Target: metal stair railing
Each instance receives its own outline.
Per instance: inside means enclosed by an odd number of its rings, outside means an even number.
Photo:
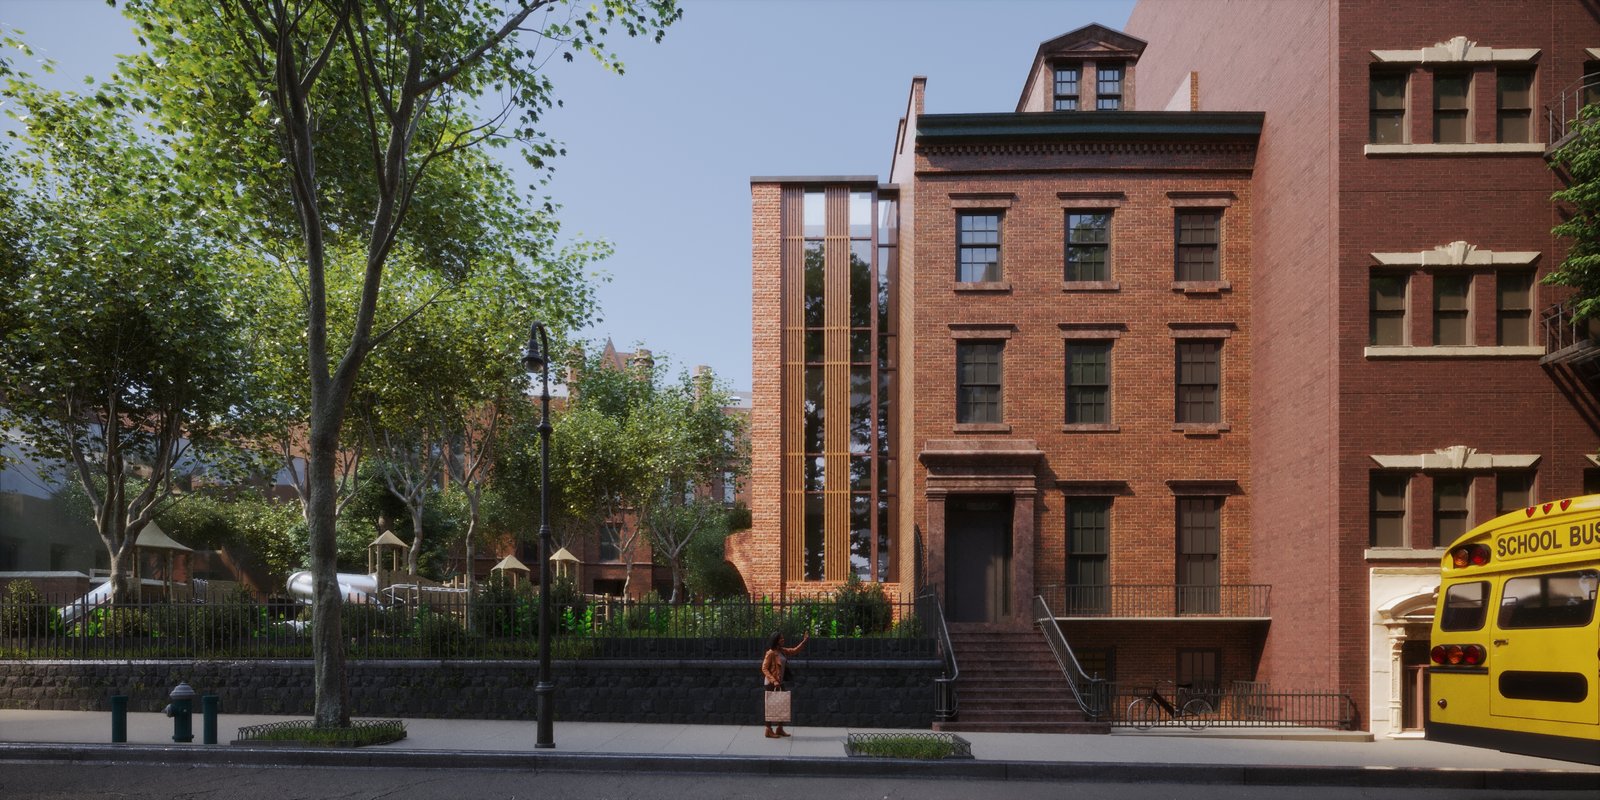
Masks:
[[[1582,112],[1586,98],[1600,88],[1600,73],[1591,73],[1583,76],[1563,89],[1552,104],[1546,106],[1547,128],[1547,144],[1554,147],[1575,130],[1582,118]]]
[[[1034,618],[1061,669],[1077,705],[1089,720],[1097,721],[1106,713],[1107,683],[1104,678],[1088,676],[1082,668],[1056,622],[1056,618],[1041,594],[1034,597]]]
[[[953,721],[958,717],[959,701],[955,686],[960,674],[959,669],[940,601],[935,591],[928,589],[917,598],[917,615],[931,625],[936,638],[938,650],[944,662],[944,676],[935,679],[934,721]]]

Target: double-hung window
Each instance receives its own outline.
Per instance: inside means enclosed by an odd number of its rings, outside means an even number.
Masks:
[[[1471,74],[1463,71],[1441,71],[1434,74],[1434,142],[1439,143],[1467,143],[1472,140],[1470,114]]]
[[[1110,422],[1110,341],[1068,340],[1066,359],[1066,423],[1071,424],[1106,424]]]
[[[1121,63],[1101,63],[1096,65],[1096,110],[1120,110],[1122,106],[1124,67]]]
[[[1192,209],[1184,208],[1176,211],[1176,268],[1175,279],[1179,281],[1220,281],[1219,249],[1220,245],[1220,209]]]
[[[1407,291],[1409,276],[1404,274],[1373,274],[1370,278],[1370,323],[1369,338],[1370,344],[1380,346],[1400,346],[1405,344],[1407,339]]]
[[[1406,141],[1406,111],[1407,73],[1400,71],[1375,71],[1370,75],[1369,110],[1369,142],[1376,144],[1400,144]]]
[[[1434,477],[1434,547],[1447,547],[1471,528],[1470,498],[1471,477],[1466,475],[1451,475]]]
[[[1176,419],[1177,423],[1220,423],[1220,340],[1182,340],[1177,345]]]
[[[1064,269],[1064,280],[1070,282],[1101,282],[1110,280],[1109,259],[1111,215],[1110,211],[1069,211],[1066,215]]]
[[[960,341],[956,343],[957,389],[956,423],[961,424],[990,424],[1002,422],[1002,365],[1003,343],[986,341]]]
[[[1370,545],[1376,548],[1395,548],[1404,547],[1408,545],[1407,495],[1409,476],[1405,474],[1373,472],[1370,478]]]
[[[958,270],[957,281],[963,283],[975,283],[996,282],[1001,279],[1000,256],[1000,225],[1001,215],[995,212],[958,213]]]
[[[1078,110],[1079,106],[1081,67],[1077,64],[1057,66],[1054,71],[1053,111],[1067,111]]]
[[[1532,300],[1534,273],[1529,270],[1507,270],[1499,273],[1496,278],[1497,288],[1497,344],[1504,346],[1528,346],[1532,344]]]
[[[1502,68],[1497,75],[1497,141],[1507,143],[1520,143],[1532,141],[1532,104],[1534,71],[1530,68]]]
[[[1434,345],[1473,345],[1470,313],[1471,275],[1442,274],[1434,276]]]
[[[1088,614],[1102,614],[1109,611],[1109,530],[1111,497],[1073,497],[1068,500],[1067,514],[1068,534],[1066,613],[1075,615]]]
[[[1220,538],[1222,497],[1181,497],[1177,502],[1178,519],[1176,576],[1178,613],[1217,613],[1220,605]]]

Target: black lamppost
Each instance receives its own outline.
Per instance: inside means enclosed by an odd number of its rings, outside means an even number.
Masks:
[[[535,748],[553,748],[553,701],[554,685],[551,678],[550,629],[550,584],[551,530],[548,518],[549,494],[549,445],[552,428],[549,419],[550,402],[549,383],[549,346],[547,329],[536,320],[530,331],[530,338],[521,362],[528,372],[541,372],[541,418],[538,428],[540,439],[540,498],[539,559],[540,593],[538,634],[539,638],[539,669],[538,682],[534,691],[538,718]]]

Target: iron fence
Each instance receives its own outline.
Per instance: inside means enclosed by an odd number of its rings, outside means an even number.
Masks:
[[[557,658],[759,658],[773,632],[783,632],[791,644],[805,634],[812,637],[806,656],[843,658],[884,657],[938,659],[938,643],[909,603],[885,600],[842,601],[831,596],[783,602],[741,600],[679,605],[576,598],[554,605],[552,651]],[[311,608],[295,604],[263,604],[242,600],[208,603],[137,603],[92,607],[85,603],[38,598],[29,600],[0,599],[0,659],[247,658],[302,658],[311,656]],[[538,599],[521,594],[513,596],[448,597],[411,604],[345,603],[340,623],[352,659],[516,659],[537,657]]]
[[[1270,585],[1261,584],[1189,585],[1185,584],[1117,584],[1103,585],[1046,586],[1039,593],[1058,618],[1082,618],[1103,617],[1126,618],[1215,617],[1224,618],[1265,618],[1269,616]]]
[[[1227,688],[1187,689],[1177,693],[1164,686],[1161,694],[1179,708],[1190,699],[1203,699],[1212,710],[1201,718],[1208,727],[1310,727],[1350,730],[1356,729],[1360,721],[1358,709],[1348,694],[1333,691],[1301,690],[1274,690],[1266,683],[1240,681]],[[1150,695],[1150,687],[1126,687],[1113,683],[1103,683],[1097,688],[1104,693],[1111,712],[1108,718],[1113,726],[1132,726],[1136,721],[1129,718],[1129,710],[1134,702]],[[1194,721],[1189,718],[1175,718],[1164,715],[1154,725],[1160,727],[1187,728]],[[1149,720],[1137,720],[1140,725],[1150,724]]]
[[[1546,106],[1547,128],[1547,143],[1552,146],[1558,144],[1584,120],[1581,110],[1600,94],[1600,74],[1592,73],[1583,76],[1563,89],[1552,103]]]

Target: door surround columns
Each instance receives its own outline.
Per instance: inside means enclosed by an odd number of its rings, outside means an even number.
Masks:
[[[946,507],[949,495],[1007,495],[1013,500],[1011,540],[1012,595],[1009,624],[1028,625],[1034,590],[1035,527],[1037,494],[1037,466],[1045,456],[1032,440],[1008,439],[949,439],[927,441],[918,458],[926,470],[925,498],[927,505],[926,541],[927,583],[943,596],[945,588]]]

